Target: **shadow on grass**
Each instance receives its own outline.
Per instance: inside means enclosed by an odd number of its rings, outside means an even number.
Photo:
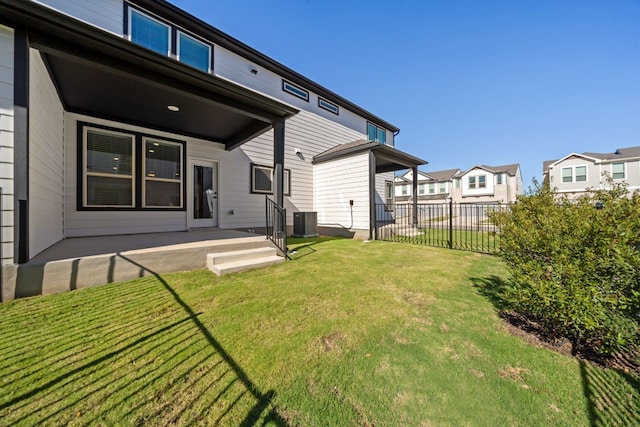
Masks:
[[[590,362],[579,359],[580,372],[584,395],[591,426],[618,425],[640,425],[640,379],[632,374],[621,369],[612,368],[604,369]],[[498,276],[479,277],[471,278],[472,285],[477,289],[479,294],[487,298],[499,312],[509,309],[503,298],[503,294],[510,284]]]
[[[343,237],[323,236],[307,238],[295,238],[297,237],[288,238],[287,244],[289,251],[289,256],[292,261],[300,259],[313,254],[318,251],[313,247],[320,243],[335,240],[343,240]]]

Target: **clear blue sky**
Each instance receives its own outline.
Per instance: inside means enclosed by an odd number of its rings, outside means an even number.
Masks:
[[[376,1],[322,0],[171,0],[174,4],[402,129],[395,146],[430,162],[421,170],[467,169],[477,164],[499,165],[520,162],[526,188],[534,177],[541,178],[542,160],[557,159],[572,152],[612,152],[618,147],[640,146],[640,0],[505,0],[501,1],[415,0]]]

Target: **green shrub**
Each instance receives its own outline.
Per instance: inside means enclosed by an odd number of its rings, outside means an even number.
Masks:
[[[640,291],[640,197],[638,193],[628,198],[626,186],[609,182],[610,190],[593,191],[576,200],[571,200],[536,182],[529,194],[519,198],[509,211],[493,214],[492,219],[501,229],[500,254],[508,266],[512,275],[511,286],[501,295],[510,308],[535,320],[551,335],[567,337],[578,347],[586,346],[602,353],[611,353],[637,343],[639,339]]]

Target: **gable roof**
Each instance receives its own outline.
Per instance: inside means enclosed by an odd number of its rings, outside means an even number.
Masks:
[[[341,158],[354,154],[366,152],[373,152],[376,159],[376,173],[390,172],[419,166],[428,163],[424,160],[390,146],[362,139],[335,146],[313,157],[312,164],[316,164]]]
[[[510,165],[494,166],[482,165],[478,165],[474,166],[460,175],[465,175],[473,170],[478,169],[482,169],[492,173],[506,173],[510,176],[515,176],[519,170],[520,164],[508,164]]]
[[[623,160],[631,158],[636,158],[640,157],[640,146],[633,146],[635,147],[618,148],[614,153],[594,153],[590,152],[578,153],[572,153],[560,159],[543,161],[543,173],[547,171],[551,167],[559,163],[572,157],[581,157],[597,162],[608,161]]]
[[[456,175],[460,172],[460,170],[456,168],[457,169],[452,169],[439,171],[427,172],[424,174],[426,175],[434,181],[448,181],[450,180]]]

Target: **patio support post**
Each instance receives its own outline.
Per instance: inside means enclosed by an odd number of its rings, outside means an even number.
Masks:
[[[412,175],[413,179],[412,184],[412,194],[413,198],[412,203],[412,225],[417,229],[418,223],[418,208],[417,204],[418,190],[418,169],[415,165],[412,169]]]
[[[274,122],[274,151],[273,188],[274,200],[279,207],[284,207],[284,165],[285,149],[284,151],[285,143],[285,124],[284,119]]]
[[[373,151],[369,151],[369,190],[370,212],[370,227],[369,240],[377,240],[377,229],[376,206],[376,159]]]
[[[16,28],[14,35],[14,142],[14,163],[13,167],[14,177],[13,183],[14,205],[14,262],[19,263],[26,263],[29,258],[29,216],[28,212],[29,206],[29,95],[29,43],[27,30],[23,28]]]

